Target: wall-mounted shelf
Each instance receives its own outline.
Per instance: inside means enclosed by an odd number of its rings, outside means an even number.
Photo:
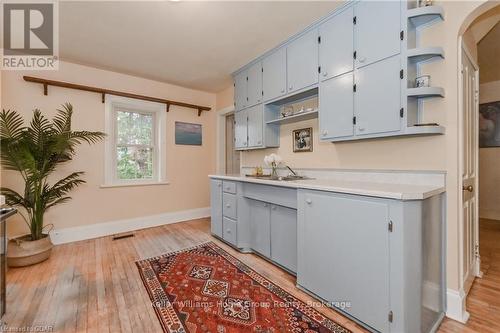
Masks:
[[[426,24],[430,22],[438,19],[443,20],[443,11],[442,7],[438,6],[429,6],[425,7],[420,7],[407,10],[407,16],[411,23],[416,27]]]
[[[418,98],[439,97],[444,97],[445,93],[443,88],[439,87],[420,87],[418,88],[408,88],[407,91],[407,96],[409,97]]]
[[[312,119],[318,117],[318,110],[317,109],[308,112],[304,112],[281,118],[272,120],[265,122],[268,124],[285,124]]]
[[[431,125],[427,126],[413,126],[407,127],[405,131],[406,135],[438,135],[445,134],[445,127],[441,126],[436,126]]]
[[[442,47],[426,47],[422,48],[418,48],[408,49],[407,54],[408,60],[415,63],[429,60],[435,58],[445,59],[444,58],[444,51]]]

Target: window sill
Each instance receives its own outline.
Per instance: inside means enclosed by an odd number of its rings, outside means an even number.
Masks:
[[[104,184],[100,185],[100,188],[106,188],[125,187],[148,186],[169,185],[171,183],[168,181],[162,181],[158,182],[138,182],[124,183],[108,184]]]

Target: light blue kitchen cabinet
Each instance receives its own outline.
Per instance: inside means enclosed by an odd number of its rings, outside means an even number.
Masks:
[[[320,131],[319,135],[321,140],[329,140],[335,138],[348,137],[354,135],[354,126],[353,121],[354,111],[353,72],[352,72],[335,77],[320,83],[319,94],[319,127]]]
[[[248,101],[247,106],[252,106],[262,102],[263,93],[262,84],[262,66],[261,62],[257,62],[249,67],[248,70],[247,93]]]
[[[389,332],[390,295],[389,290],[390,263],[389,238],[389,205],[383,201],[360,197],[306,190],[300,193],[298,199],[299,216],[298,223],[298,254],[298,284],[324,299],[332,305],[357,318],[378,331]]]
[[[271,259],[275,262],[292,272],[297,272],[297,210],[291,208],[275,205],[271,205],[270,220],[271,220],[270,225]]]
[[[223,238],[222,215],[222,180],[214,179],[210,179],[210,190],[211,212],[211,233],[219,237]]]
[[[282,47],[266,57],[262,61],[262,71],[263,93],[264,102],[265,101],[271,100],[283,95],[287,92],[286,71],[286,48]]]
[[[230,218],[224,216],[223,219],[223,239],[229,243],[234,246],[237,246],[237,222],[234,220]]]
[[[356,118],[355,135],[361,135],[398,131],[401,129],[401,86],[402,80],[400,76],[400,69],[401,65],[399,56],[395,56],[361,68],[355,71],[355,83],[356,87],[354,95],[354,114]]]
[[[236,195],[229,193],[225,193],[224,191],[223,196],[223,216],[226,217],[236,220],[237,218],[237,199]]]
[[[401,30],[401,1],[359,1],[354,4],[355,23],[354,28],[355,33],[354,37],[356,56],[356,68],[361,67],[400,53],[401,47],[401,40],[400,36]]]
[[[247,109],[241,110],[235,113],[235,128],[234,132],[235,138],[235,149],[244,149],[248,147],[248,130],[247,113]]]
[[[247,109],[248,123],[248,147],[261,147],[264,143],[264,139],[263,132],[264,128],[263,109],[263,104],[258,105],[254,106]]]
[[[352,6],[348,8],[328,20],[320,25],[319,30],[320,43],[319,44],[319,64],[321,69],[320,76],[320,80],[325,80],[349,72],[353,70],[354,62],[354,34],[353,19],[354,15]]]
[[[241,110],[245,108],[248,104],[248,92],[247,88],[248,84],[248,70],[243,70],[234,76],[234,100],[235,110]]]
[[[290,43],[287,47],[287,77],[288,93],[302,89],[317,83],[318,79],[318,29],[314,29],[306,33]]]
[[[271,219],[270,208],[270,204],[264,202],[251,199],[248,199],[249,211],[250,236],[252,249],[269,258],[271,255],[271,240],[270,235],[271,231],[270,226]]]

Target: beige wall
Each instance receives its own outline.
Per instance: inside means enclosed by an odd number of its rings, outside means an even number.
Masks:
[[[480,217],[485,218],[500,220],[500,147],[498,148],[481,148],[479,151],[479,193],[479,210]],[[480,103],[485,103],[497,101],[500,101],[500,81],[496,81],[483,84],[480,85]]]
[[[56,228],[63,228],[198,208],[209,207],[209,192],[207,175],[215,171],[215,111],[203,112],[200,118],[195,110],[172,106],[167,116],[167,178],[171,184],[166,185],[108,188],[100,188],[104,175],[104,147],[102,143],[93,146],[83,145],[79,148],[76,158],[56,172],[55,177],[61,177],[73,171],[85,171],[87,183],[72,192],[73,199],[70,203],[53,208],[46,216],[46,223],[53,223]],[[73,119],[74,129],[97,130],[104,131],[104,107],[98,94],[49,86],[48,96],[44,96],[41,85],[25,82],[21,75],[30,75],[94,86],[215,107],[215,94],[192,90],[172,85],[69,63],[62,63],[58,71],[46,71],[33,73],[8,71],[2,72],[2,108],[18,110],[27,118],[31,118],[31,111],[35,108],[40,108],[45,115],[53,116],[62,103],[71,102],[75,109]],[[203,146],[175,146],[174,141],[174,124],[176,120],[203,124]],[[21,184],[19,175],[11,172],[2,172],[2,185],[19,189]],[[10,235],[27,231],[23,222],[18,218],[9,222],[8,226]]]
[[[460,196],[458,176],[458,125],[459,121],[458,106],[458,38],[475,19],[488,8],[492,8],[496,4],[490,3],[481,6],[486,1],[434,1],[443,7],[446,20],[421,31],[420,46],[443,46],[446,60],[427,64],[422,69],[422,74],[431,73],[433,85],[444,87],[447,98],[425,100],[423,122],[436,122],[446,127],[446,134],[441,136],[383,139],[337,143],[323,143],[318,140],[318,128],[317,119],[281,126],[280,148],[246,152],[242,153],[242,166],[250,166],[263,165],[263,157],[272,152],[279,153],[291,167],[308,167],[407,170],[443,170],[447,172],[447,272],[448,288],[456,290],[460,289],[459,243],[458,214]],[[292,153],[291,130],[303,127],[313,127],[314,135],[314,151],[309,153]]]
[[[234,98],[233,100],[234,93],[234,89],[233,85],[232,85],[222,91],[218,92],[216,95],[216,110],[220,110],[234,105]]]

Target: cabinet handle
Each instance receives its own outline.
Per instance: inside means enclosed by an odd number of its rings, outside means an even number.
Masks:
[[[226,232],[229,234],[231,234],[231,230],[229,229],[228,228]]]
[[[268,207],[268,204],[266,203],[264,203],[264,207]]]
[[[229,208],[232,206],[230,204],[226,204],[226,207]]]
[[[272,206],[272,210],[276,210],[277,208],[277,206]]]
[[[257,143],[259,146],[262,142],[261,141],[257,141]]]
[[[322,136],[326,136],[328,133],[328,131],[327,130],[323,130],[322,135]]]
[[[328,74],[326,71],[323,73],[323,77],[326,77]]]
[[[364,129],[366,128],[360,127],[359,126],[358,131],[362,132],[366,130]]]
[[[292,90],[293,89],[293,85],[290,85],[289,90]]]
[[[217,186],[220,187],[223,185],[219,183],[218,182]]]
[[[366,58],[364,57],[360,57],[359,60],[360,63],[364,63],[366,60]]]
[[[312,205],[312,201],[313,200],[309,199],[304,200],[306,201],[306,203],[310,205],[311,203]]]
[[[281,93],[284,93],[285,91],[285,89],[281,89]]]

